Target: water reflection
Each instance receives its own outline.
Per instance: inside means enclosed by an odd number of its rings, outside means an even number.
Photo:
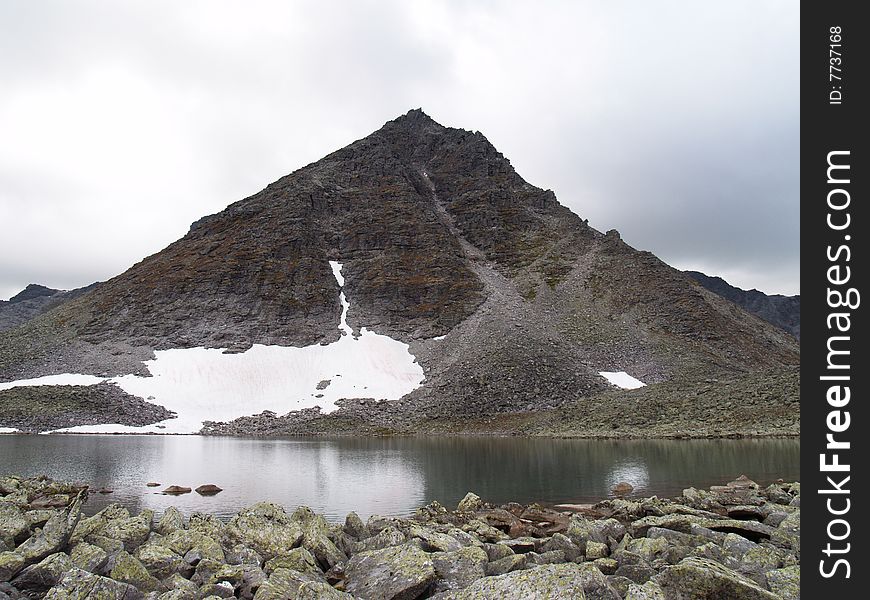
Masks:
[[[107,496],[93,494],[86,509],[91,513],[111,502],[121,502],[135,510],[145,507],[160,511],[173,504],[185,511],[202,510],[226,516],[256,501],[271,500],[292,508],[303,503],[335,520],[353,509],[366,518],[369,514],[406,515],[433,499],[452,506],[470,489],[492,502],[593,502],[607,496],[613,485],[623,480],[635,486],[635,494],[671,496],[690,486],[704,487],[730,480],[744,473],[763,484],[779,478],[799,480],[799,442],[795,440],[662,440],[618,441],[503,438],[325,438],[255,439],[179,436],[0,436],[0,473],[45,474],[61,479],[85,481],[96,487],[107,486],[115,491]],[[165,496],[144,485],[150,481],[192,487],[212,482],[225,490],[217,496],[202,497],[194,493],[175,497]]]

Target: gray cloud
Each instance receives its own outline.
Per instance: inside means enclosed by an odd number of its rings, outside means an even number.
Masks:
[[[786,293],[799,291],[799,138],[798,7],[789,1],[568,3],[389,1],[333,2],[114,2],[86,0],[77,3],[12,1],[0,4],[0,132],[0,299],[14,294],[30,281],[67,289],[110,277],[183,235],[190,223],[264,187],[269,182],[371,132],[387,120],[419,105],[443,124],[483,131],[531,183],[555,190],[560,200],[600,229],[618,228],[632,246],[651,250],[673,265],[723,275],[736,285]]]

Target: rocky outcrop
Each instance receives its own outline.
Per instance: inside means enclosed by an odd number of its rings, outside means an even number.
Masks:
[[[731,285],[722,278],[708,275],[695,271],[684,272],[707,289],[733,302],[747,311],[780,328],[800,339],[800,296],[769,295],[755,289],[745,290]]]
[[[54,497],[78,488],[50,481],[0,477],[0,530],[9,549],[0,553],[0,590],[11,597],[102,597],[128,599],[184,600],[211,597],[251,600],[307,599],[478,600],[502,599],[595,600],[791,600],[799,598],[800,518],[800,485],[779,483],[762,489],[746,477],[706,490],[689,489],[676,499],[617,497],[572,514],[537,505],[491,505],[470,494],[454,512],[433,501],[410,518],[371,517],[364,523],[352,512],[343,523],[331,524],[304,506],[290,513],[276,505],[262,502],[238,513],[226,523],[196,512],[187,519],[172,508],[156,523],[149,510],[132,517],[126,508],[114,504],[83,520],[78,515],[84,493],[66,494],[69,505],[55,508],[42,529],[22,525],[21,518],[37,498]],[[733,515],[747,500],[759,511],[753,518],[735,519]]]
[[[67,385],[59,386],[18,387],[0,391],[0,423],[27,433],[37,433],[81,425],[90,425],[104,423],[117,423],[125,425],[140,426],[159,422],[173,417],[174,413],[162,407],[128,394],[112,383],[103,382],[92,386]]]

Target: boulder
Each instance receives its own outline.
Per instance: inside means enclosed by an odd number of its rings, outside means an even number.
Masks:
[[[146,541],[150,535],[153,518],[153,511],[145,509],[137,516],[124,519],[116,519],[107,523],[104,532],[105,536],[122,542],[127,552],[132,552]]]
[[[777,600],[778,596],[763,588],[751,580],[713,560],[693,557],[683,560],[679,564],[667,568],[654,577],[654,581],[664,590],[667,600],[719,600],[723,598],[730,598],[734,600]]]
[[[433,562],[428,554],[410,545],[404,545],[385,549],[365,552],[355,555],[348,561],[345,569],[346,581],[345,589],[348,593],[363,599],[414,600],[436,581],[437,576]]]
[[[495,576],[500,575],[527,567],[527,559],[525,554],[512,554],[502,558],[491,562],[486,565],[485,570],[487,576]]]
[[[212,496],[220,493],[223,489],[213,484],[204,484],[206,485],[201,485],[194,489],[197,493],[203,496]]]
[[[560,551],[564,553],[566,560],[573,561],[584,554],[581,548],[568,537],[560,533],[555,533],[551,538],[541,545],[541,552]],[[588,552],[588,544],[587,546],[587,554]]]
[[[81,516],[80,510],[84,495],[80,493],[72,503],[66,509],[59,511],[47,521],[42,530],[29,538],[19,545],[16,551],[28,564],[37,562],[50,555],[60,551],[66,546]]]
[[[163,494],[170,495],[180,495],[189,493],[193,490],[191,488],[182,486],[175,485],[171,485],[163,490]]]
[[[259,503],[241,511],[228,522],[226,529],[227,536],[236,543],[241,543],[253,549],[266,560],[287,552],[301,543],[303,538],[302,526],[287,515],[283,508],[277,505],[268,503]]]
[[[5,582],[11,579],[27,565],[26,561],[21,555],[13,551],[6,551],[4,552],[0,552],[0,582]]]
[[[428,552],[452,552],[462,548],[462,544],[451,536],[433,531],[417,525],[413,525],[409,531],[409,536],[420,539],[423,543],[423,549]]]
[[[155,531],[164,536],[179,530],[184,529],[184,515],[176,508],[172,506],[166,509],[155,527]]]
[[[11,582],[16,589],[30,596],[42,596],[49,589],[59,582],[65,572],[71,569],[73,565],[69,557],[65,554],[60,552],[48,556],[38,563],[29,566],[22,570]]]
[[[362,540],[369,535],[365,525],[356,512],[350,512],[346,517],[343,531],[357,540]]]
[[[460,500],[457,506],[457,511],[462,512],[475,512],[481,509],[483,504],[481,498],[472,492],[468,492],[462,500]]]
[[[308,550],[303,547],[299,547],[290,550],[286,553],[275,557],[266,562],[264,566],[264,570],[268,575],[279,568],[283,568],[314,575],[320,575],[321,571],[314,556]]]
[[[146,593],[158,590],[161,586],[159,581],[149,573],[145,566],[135,557],[125,551],[121,551],[115,559],[114,564],[109,574],[112,580],[129,584]]]
[[[435,552],[430,556],[439,580],[436,586],[436,591],[455,590],[464,588],[479,579],[485,576],[485,568],[488,561],[487,555],[480,547],[464,547],[452,552]]]
[[[586,600],[580,566],[573,562],[559,565],[544,565],[525,570],[517,571],[502,575],[480,579],[464,589],[445,593],[440,600],[544,600]]]
[[[661,587],[655,582],[650,581],[642,585],[633,584],[629,585],[625,599],[626,600],[666,600],[665,594]]]
[[[800,600],[800,565],[793,565],[781,569],[777,569],[766,572],[766,578],[770,591],[776,594],[784,600]]]
[[[144,596],[138,589],[126,583],[99,576],[77,568],[72,568],[64,574],[58,584],[51,588],[45,596],[45,600],[67,600],[88,599],[111,600],[141,600]]]
[[[254,600],[290,600],[298,598],[298,592],[301,586],[306,584],[325,583],[322,577],[317,577],[308,573],[301,573],[291,569],[281,568],[277,568],[272,573],[266,582],[259,586],[254,596]]]
[[[193,569],[189,563],[167,546],[149,543],[143,545],[137,550],[136,555],[138,559],[153,576],[159,579],[164,579],[176,573],[189,576],[193,573]]]
[[[25,539],[30,535],[30,524],[24,513],[15,505],[4,501],[0,501],[0,539],[7,538],[11,540],[15,543],[19,543]]]
[[[100,547],[85,542],[81,542],[74,546],[70,552],[70,556],[73,566],[92,573],[98,572],[106,563],[108,559],[108,553]]]

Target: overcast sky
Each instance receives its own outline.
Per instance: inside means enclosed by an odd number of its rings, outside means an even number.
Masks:
[[[714,2],[645,0],[561,2],[437,1],[96,0],[62,1],[3,0],[0,4],[0,299],[8,298],[33,281],[65,290],[109,278],[185,234],[190,223],[369,133],[411,108],[420,107],[442,124],[482,131],[529,183],[554,190],[561,201],[601,231],[617,228],[629,245],[651,251],[673,265],[723,276],[735,285],[774,293],[799,294],[799,17],[797,1],[741,0]]]

